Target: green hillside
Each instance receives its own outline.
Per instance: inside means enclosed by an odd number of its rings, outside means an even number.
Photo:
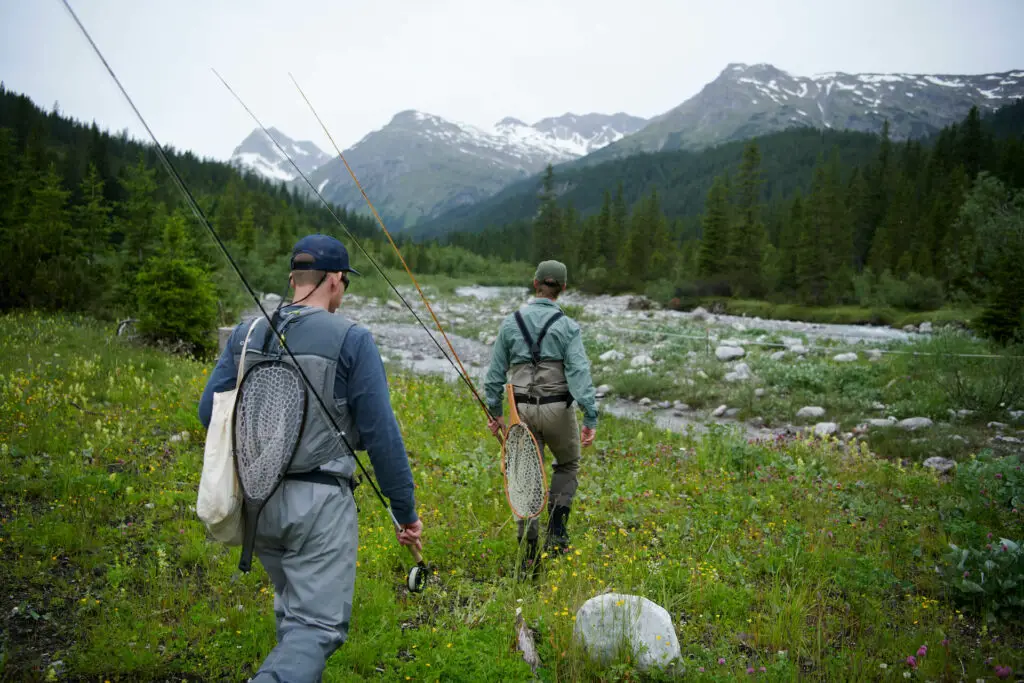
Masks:
[[[703,208],[705,198],[715,177],[737,166],[742,156],[745,142],[737,141],[699,152],[679,151],[637,155],[592,166],[565,164],[554,167],[558,200],[563,206],[573,205],[583,217],[600,211],[605,191],[615,191],[620,184],[626,207],[632,207],[656,187],[661,197],[663,212],[671,219],[698,215]],[[786,199],[797,190],[807,190],[811,172],[820,156],[836,148],[846,163],[857,164],[865,162],[874,154],[878,143],[877,137],[870,134],[800,128],[756,139],[763,155],[763,200],[770,201]],[[542,176],[537,176],[511,185],[487,200],[447,212],[435,220],[419,223],[409,233],[420,238],[440,238],[453,233],[478,231],[532,218],[537,213]]]

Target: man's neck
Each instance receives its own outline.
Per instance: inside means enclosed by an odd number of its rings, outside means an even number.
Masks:
[[[302,300],[304,295],[299,295],[298,293],[292,298],[292,302],[288,305],[294,305],[320,308],[328,310],[328,303],[318,298],[313,298]]]

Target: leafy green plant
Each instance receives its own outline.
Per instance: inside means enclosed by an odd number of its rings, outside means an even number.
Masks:
[[[1024,554],[1018,542],[1001,537],[997,543],[990,543],[984,548],[963,548],[951,543],[940,570],[945,584],[959,601],[973,605],[984,612],[987,618],[994,619],[999,617],[1010,618],[1024,611]]]

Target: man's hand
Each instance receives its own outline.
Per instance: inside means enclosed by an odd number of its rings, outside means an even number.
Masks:
[[[581,444],[583,448],[592,445],[596,435],[596,429],[594,428],[584,426],[581,431]]]
[[[488,426],[493,435],[498,436],[500,431],[503,435],[506,427],[502,416],[497,418],[491,417],[488,421]]]
[[[422,552],[422,542],[421,538],[422,528],[422,522],[418,520],[412,523],[401,525],[401,532],[396,528],[396,537],[399,543],[403,545],[413,547],[418,551]]]

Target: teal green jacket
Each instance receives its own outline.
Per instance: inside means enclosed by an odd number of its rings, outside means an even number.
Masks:
[[[580,326],[567,315],[554,323],[542,342],[540,351],[542,360],[561,360],[570,392],[582,410],[584,427],[596,428],[598,414],[595,391],[590,372],[590,364],[583,345]],[[532,359],[529,348],[517,326],[514,316],[510,314],[502,322],[492,352],[492,360],[485,379],[486,402],[492,415],[498,417],[503,414],[504,390],[510,366],[522,363],[529,363]],[[560,308],[552,301],[545,298],[534,298],[520,311],[529,329],[539,331],[548,318]]]

